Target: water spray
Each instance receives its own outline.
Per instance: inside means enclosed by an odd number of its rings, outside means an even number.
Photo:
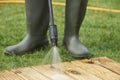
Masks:
[[[50,24],[49,27],[50,38],[52,46],[52,47],[48,53],[46,55],[42,62],[42,66],[43,65],[49,64],[50,66],[50,68],[54,69],[54,74],[51,78],[52,80],[56,80],[56,74],[58,79],[58,75],[60,78],[61,76],[64,77],[62,64],[60,63],[62,62],[61,58],[59,54],[59,51],[57,47],[57,42],[58,38],[57,33],[57,27],[54,23],[53,11],[52,4],[52,0],[48,0],[49,10],[49,18],[50,16],[49,20],[50,18],[49,23]],[[66,78],[64,79],[66,80]]]
[[[52,4],[52,0],[48,0],[49,10],[49,17],[50,21],[49,19],[50,23],[48,24],[50,24],[49,28],[50,38],[52,46],[57,46],[57,37],[58,39],[57,34],[57,27],[54,23],[53,11]]]
[[[50,21],[49,25],[50,23],[49,30],[50,34],[50,38],[52,46],[52,47],[48,53],[48,55],[47,53],[42,63],[43,65],[46,64],[50,64],[52,68],[55,68],[53,69],[57,72],[62,72],[63,70],[62,69],[61,62],[62,62],[61,58],[59,54],[59,51],[57,47],[57,38],[58,40],[57,31],[57,27],[54,23],[53,11],[52,4],[52,0],[48,0],[49,10],[49,16],[50,16],[49,20],[50,18],[49,23]]]

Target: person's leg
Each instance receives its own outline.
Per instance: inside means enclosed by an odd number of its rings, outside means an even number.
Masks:
[[[85,16],[86,9],[88,0],[66,0],[66,13],[65,17],[66,15],[65,20],[65,29],[63,43],[68,50],[71,54],[72,56],[77,57],[88,57],[90,54],[87,48],[80,42],[79,37],[79,33],[80,27],[82,23]]]
[[[13,53],[17,54],[18,55],[23,54],[23,53],[32,51],[36,49],[41,48],[46,45],[48,45],[47,32],[49,21],[48,5],[48,1],[46,0],[26,0],[26,8],[27,24],[27,33],[24,39],[19,43],[15,45],[7,47],[5,50],[5,54],[10,55]]]

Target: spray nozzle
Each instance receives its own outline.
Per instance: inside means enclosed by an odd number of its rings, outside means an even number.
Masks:
[[[56,25],[50,25],[49,32],[50,30],[50,37],[52,45],[53,46],[57,46],[57,29]]]

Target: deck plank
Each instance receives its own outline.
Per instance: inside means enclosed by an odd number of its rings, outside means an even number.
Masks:
[[[101,57],[97,58],[93,58],[89,59],[77,60],[69,62],[65,62],[61,63],[63,67],[63,69],[64,69],[62,73],[57,72],[55,69],[56,68],[51,67],[51,65],[43,65],[28,67],[15,69],[9,70],[0,71],[0,80],[120,80],[120,63],[118,63],[106,57]]]
[[[25,67],[27,68],[16,69],[18,70],[12,70],[12,71],[25,79],[32,80],[51,80],[49,79],[38,72],[29,67]]]
[[[103,80],[99,78],[94,75],[91,74],[87,72],[79,67],[78,67],[73,64],[69,62],[65,62],[64,64],[63,62],[65,73],[77,79],[77,80],[81,79],[79,80]]]
[[[7,70],[0,72],[0,80],[25,80],[19,76],[15,74],[11,71]]]
[[[78,60],[79,61],[72,61],[72,63],[76,65],[77,66],[78,66],[83,69],[87,72],[88,72],[104,80],[120,80],[120,75],[117,74],[101,66],[94,64],[95,63],[82,62]]]
[[[110,70],[120,75],[120,63],[118,63],[114,61],[113,60],[106,57],[101,57],[97,58],[93,58],[94,65],[95,64],[97,64]]]
[[[48,78],[53,79],[54,76],[58,76],[56,75],[57,73],[59,78],[56,80],[62,80],[62,77],[58,75],[60,74],[61,75],[59,72],[55,72],[57,71],[52,68],[51,69],[51,65],[46,65],[44,66],[39,66],[31,67],[34,69],[47,77],[50,77]],[[77,80],[65,74],[63,74],[63,78],[64,76],[66,80]]]

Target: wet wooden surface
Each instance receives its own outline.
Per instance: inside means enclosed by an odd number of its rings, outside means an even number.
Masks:
[[[21,68],[10,70],[8,70],[0,71],[0,80],[120,80],[120,63],[114,61],[106,57],[98,57],[100,58],[95,58],[80,60],[73,61],[69,62],[65,62],[61,63],[63,67],[63,69],[64,69],[62,74],[58,74],[54,69],[55,68],[51,68],[51,65],[44,65],[36,66]]]

